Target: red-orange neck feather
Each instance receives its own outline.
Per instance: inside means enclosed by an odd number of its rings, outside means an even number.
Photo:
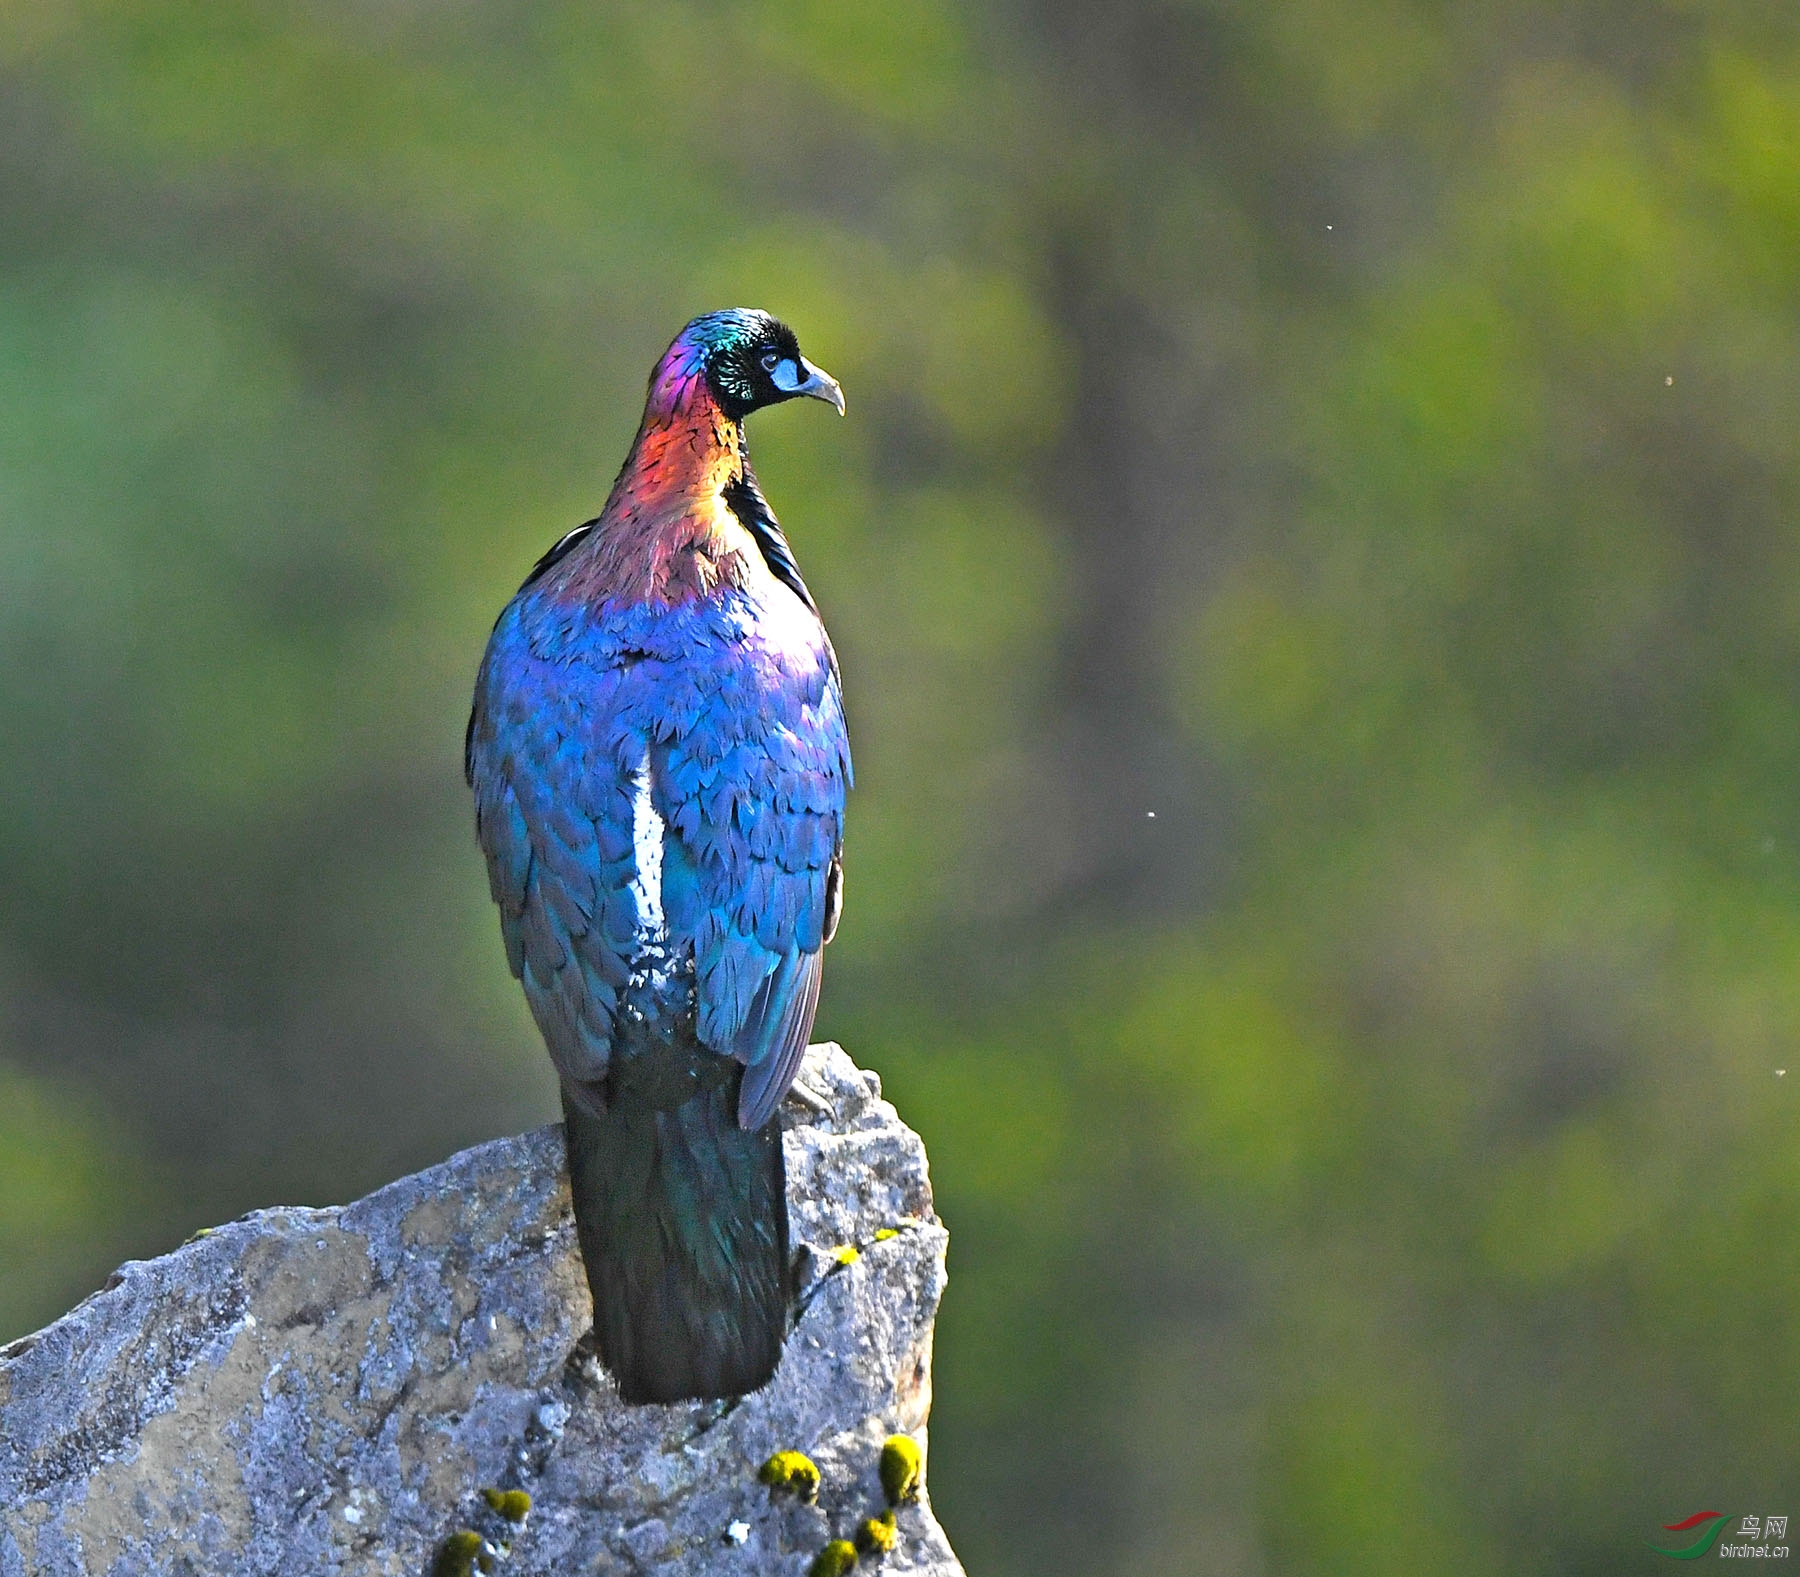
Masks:
[[[727,416],[697,368],[691,366],[678,341],[655,370],[641,427],[595,528],[593,549],[572,566],[562,586],[566,594],[591,602],[635,603],[652,600],[671,605],[709,594],[723,584],[742,585],[762,567],[753,541],[731,513],[722,491],[745,473],[746,461],[741,424]]]

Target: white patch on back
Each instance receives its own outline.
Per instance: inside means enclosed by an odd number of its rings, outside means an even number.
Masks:
[[[662,880],[666,827],[653,802],[649,752],[647,748],[634,775],[633,830],[635,874],[631,884],[640,917],[640,946],[661,946],[666,938],[666,925],[662,900]]]

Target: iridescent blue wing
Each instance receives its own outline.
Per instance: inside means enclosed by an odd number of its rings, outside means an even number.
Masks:
[[[476,802],[478,837],[486,856],[493,898],[499,908],[507,956],[560,1075],[591,1105],[602,1105],[616,1007],[641,919],[631,884],[634,875],[632,743],[620,731],[625,674],[599,650],[589,662],[562,651],[548,658],[528,639],[522,605],[516,601],[501,615],[482,664],[468,734],[466,769]]]
[[[701,1042],[744,1063],[738,1121],[753,1129],[769,1119],[797,1071],[818,1004],[822,950],[835,913],[844,801],[851,771],[836,665],[815,614],[781,588],[768,594],[775,605],[726,610],[741,623],[720,631],[709,661],[685,672],[675,712],[684,726],[652,747],[656,800],[669,832],[663,872],[663,900],[671,932],[692,938],[696,971]]]
[[[635,797],[641,771],[649,769],[652,807],[662,824],[660,901],[668,946],[694,959],[697,1032],[701,1043],[744,1064],[739,1123],[757,1128],[771,1115],[798,1070],[818,1004],[822,949],[836,920],[844,797],[851,773],[836,665],[815,614],[784,589],[771,589],[774,608],[742,594],[676,608],[607,609],[602,619],[524,597],[501,616],[484,661],[468,740],[468,770],[509,958],[563,1079],[598,1106],[609,1062],[614,1014],[645,924],[636,892]]]
[[[758,989],[732,1051],[746,1066],[739,1102],[739,1123],[745,1128],[757,1128],[773,1113],[797,1074],[817,1011],[822,979],[823,949],[807,952],[790,948]]]

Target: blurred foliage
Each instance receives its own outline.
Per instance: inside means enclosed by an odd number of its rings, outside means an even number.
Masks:
[[[146,1195],[155,1186],[131,1148],[79,1093],[55,1089],[0,1062],[0,1224],[0,1331],[12,1336],[30,1328],[46,1309],[57,1309],[71,1285],[79,1285],[97,1250],[118,1252],[128,1241],[117,1222],[142,1210]]]
[[[847,912],[819,1026],[876,1066],[929,1144],[956,1251],[937,1353],[933,1496],[972,1571],[1635,1572],[1646,1532],[1704,1502],[1782,1513],[1799,1464],[1785,1407],[1800,1380],[1800,1148],[1789,1065],[1800,1029],[1800,24],[1766,3],[1522,6],[1152,0],[867,4],[365,5],[356,0],[41,0],[0,11],[0,698],[12,767],[0,785],[0,1335],[53,1315],[108,1267],[258,1202],[346,1197],[462,1143],[552,1115],[551,1078],[501,958],[458,770],[466,693],[489,621],[538,551],[596,506],[631,434],[650,361],[692,312],[737,301],[780,311],[849,390],[850,422],[779,410],[753,423],[752,444],[844,659],[858,760]]]

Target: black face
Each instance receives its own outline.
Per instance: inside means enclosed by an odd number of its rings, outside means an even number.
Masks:
[[[739,315],[705,357],[705,379],[727,413],[737,420],[759,408],[789,400],[801,393],[808,373],[794,333],[784,323],[760,313]]]

